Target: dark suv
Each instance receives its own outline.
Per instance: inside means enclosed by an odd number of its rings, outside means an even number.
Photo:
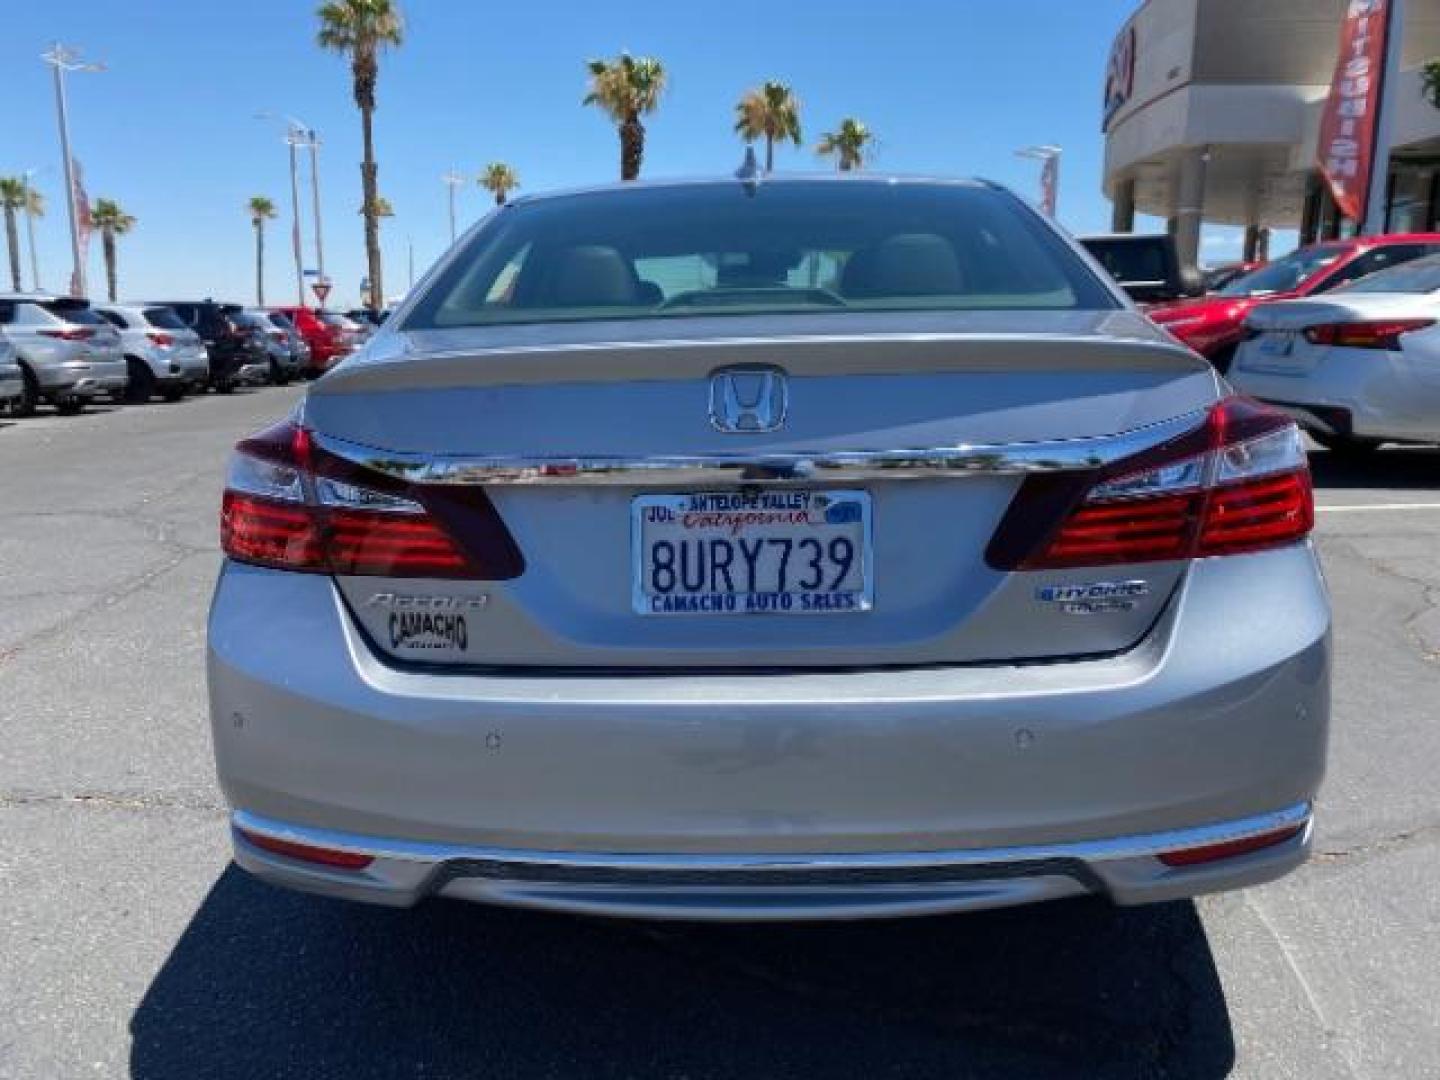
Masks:
[[[230,393],[239,382],[263,382],[270,374],[269,356],[264,345],[242,321],[243,306],[236,304],[226,304],[211,300],[197,301],[164,300],[156,302],[173,309],[182,321],[200,335],[208,351],[210,368],[209,384],[217,393]]]

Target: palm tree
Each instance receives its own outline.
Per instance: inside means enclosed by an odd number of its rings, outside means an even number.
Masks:
[[[17,225],[16,212],[26,208],[30,188],[23,177],[0,177],[0,207],[3,207],[8,252],[13,288],[17,293],[22,289],[19,238]]]
[[[868,150],[874,139],[873,134],[864,123],[854,118],[844,118],[835,131],[824,133],[816,149],[820,156],[836,156],[839,170],[844,171],[858,170],[863,167]]]
[[[650,57],[633,57],[628,53],[623,53],[613,61],[589,60],[590,89],[582,104],[595,105],[607,114],[618,126],[620,146],[620,175],[622,181],[636,180],[639,176],[644,154],[645,128],[640,118],[657,110],[667,77],[662,61]]]
[[[479,185],[493,195],[497,206],[504,205],[507,200],[509,192],[521,186],[518,175],[511,166],[503,162],[495,162],[487,165],[478,178]]]
[[[802,144],[802,137],[799,112],[800,103],[788,85],[774,81],[767,81],[760,88],[747,91],[736,105],[737,118],[734,129],[748,144],[763,136],[766,147],[766,173],[773,171],[774,145],[776,141],[790,141],[798,147]]]
[[[377,219],[394,217],[394,212],[391,202],[385,197],[377,194],[371,203],[374,212],[373,216]],[[362,205],[359,211],[363,216],[366,212],[366,206]]]
[[[277,216],[276,208],[272,200],[264,196],[253,196],[248,200],[247,207],[255,232],[256,246],[256,288],[257,306],[263,307],[265,303],[264,296],[264,230],[265,222]]]
[[[378,196],[378,168],[375,160],[373,136],[373,118],[380,51],[403,43],[404,23],[398,4],[391,0],[330,0],[320,7],[317,14],[320,24],[317,40],[321,48],[345,55],[350,59],[353,79],[353,97],[361,113],[363,142],[362,181],[363,208],[374,207]],[[368,271],[372,298],[383,297],[378,217],[362,208]]]
[[[103,254],[106,268],[108,300],[113,303],[117,298],[116,238],[129,232],[136,223],[136,218],[126,212],[112,199],[98,198],[91,212],[92,227],[99,230],[102,236]]]

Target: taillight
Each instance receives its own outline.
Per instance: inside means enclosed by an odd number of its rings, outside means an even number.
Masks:
[[[84,341],[95,337],[95,330],[88,328],[67,328],[65,329],[42,329],[38,331],[41,335],[57,339],[69,341]]]
[[[1329,324],[1311,327],[1304,330],[1303,335],[1311,344],[1327,346],[1394,351],[1401,350],[1401,335],[1428,328],[1437,324],[1435,319],[1392,319]]]
[[[996,568],[1010,570],[1058,569],[1183,559],[1245,553],[1292,543],[1310,534],[1314,523],[1313,497],[1305,450],[1298,430],[1286,415],[1245,398],[1230,398],[1215,407],[1197,429],[1167,444],[1097,472],[1032,478],[1023,483],[987,551],[987,560]]]
[[[151,331],[146,334],[147,338],[155,345],[161,347],[169,347],[173,345],[174,339],[172,335],[163,332]]]
[[[284,332],[277,330],[269,332],[271,339],[282,344],[287,340]]]
[[[453,532],[408,484],[377,474],[359,475],[364,471],[315,447],[307,429],[287,421],[240,443],[231,458],[221,514],[222,548],[231,559],[278,569],[363,576],[429,577],[498,580],[516,577],[524,567],[518,551],[484,492],[476,489],[459,496],[437,495],[433,500],[454,525]]]

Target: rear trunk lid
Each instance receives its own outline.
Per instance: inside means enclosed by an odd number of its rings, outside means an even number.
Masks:
[[[1349,297],[1342,293],[1320,299],[1294,300],[1258,306],[1246,320],[1246,337],[1236,361],[1237,371],[1300,376],[1316,370],[1326,352],[1327,346],[1312,344],[1305,339],[1304,331],[1320,326],[1415,316],[1419,302],[1416,296],[1399,294],[1359,293]]]
[[[1081,463],[1116,436],[1188,422],[1218,399],[1217,380],[1209,367],[1128,312],[1028,314],[846,318],[795,328],[795,319],[714,319],[659,326],[629,325],[623,343],[566,329],[566,341],[529,329],[381,334],[362,358],[344,365],[311,389],[304,419],[321,444],[367,467],[422,481],[413,489],[453,532],[464,533],[470,506],[488,499],[523,556],[523,572],[503,582],[342,577],[338,583],[354,618],[383,655],[426,664],[549,668],[752,669],[1008,662],[1101,654],[1129,648],[1150,628],[1184,573],[1183,562],[1039,573],[998,571],[987,564],[985,551],[1022,480],[1014,461],[1068,458]],[[750,592],[716,569],[715,540],[731,540],[733,579],[745,570],[744,536],[771,544],[760,592],[779,595],[778,559],[794,552],[788,592],[813,596],[767,614],[721,614],[721,606],[657,604],[664,585],[683,596]],[[789,390],[786,409],[751,418],[774,430],[724,431],[711,413],[733,407],[713,377],[739,371],[740,412],[769,392],[755,373],[774,372]],[[1131,602],[1089,618],[1063,614],[1047,595],[1113,581],[1142,583]],[[827,515],[818,550],[783,525],[796,506]],[[686,563],[680,540],[693,525],[708,548]],[[760,525],[722,516],[737,509],[770,513]]]

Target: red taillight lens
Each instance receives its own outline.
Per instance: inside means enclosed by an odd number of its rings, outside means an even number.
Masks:
[[[1401,320],[1384,320],[1329,324],[1311,327],[1303,331],[1304,336],[1311,344],[1351,348],[1396,351],[1401,349],[1401,335],[1435,326],[1436,319],[1406,319]]]
[[[151,331],[153,332],[147,332],[147,338],[155,345],[161,347],[170,347],[174,342],[173,336],[167,333]]]
[[[279,568],[312,571],[326,571],[325,551],[321,531],[312,508],[302,504],[277,501],[226,490],[222,502],[221,530],[222,550],[235,560]]]
[[[1232,397],[1212,410],[1205,424],[1173,442],[1099,472],[1059,478],[1035,478],[1023,484],[987,551],[988,562],[1000,570],[1056,569],[1172,560],[1255,551],[1295,542],[1314,529],[1313,495],[1302,440],[1287,416],[1246,399]]]
[[[466,576],[467,560],[440,525],[427,516],[411,517],[394,513],[332,510],[327,513],[327,554],[334,572],[340,574],[415,577],[443,577]]]
[[[307,431],[287,421],[240,443],[231,460],[222,507],[222,548],[231,559],[273,568],[346,575],[504,580],[518,576],[524,565],[512,539],[482,491],[434,495],[433,500],[448,520],[442,520],[409,486],[363,470],[316,450]],[[450,524],[471,541],[468,549],[455,539]]]
[[[1043,559],[1044,567],[1087,566],[1186,558],[1200,500],[1192,495],[1131,500],[1081,507],[1064,522],[1046,550]]]
[[[42,335],[57,339],[69,341],[82,341],[92,339],[95,335],[95,330],[87,328],[68,328],[66,329],[42,329],[38,331]]]
[[[1291,542],[1310,533],[1314,525],[1313,495],[1309,473],[1305,470],[1218,488],[1210,494],[1199,539],[1197,554],[1204,556],[1232,554]]]

